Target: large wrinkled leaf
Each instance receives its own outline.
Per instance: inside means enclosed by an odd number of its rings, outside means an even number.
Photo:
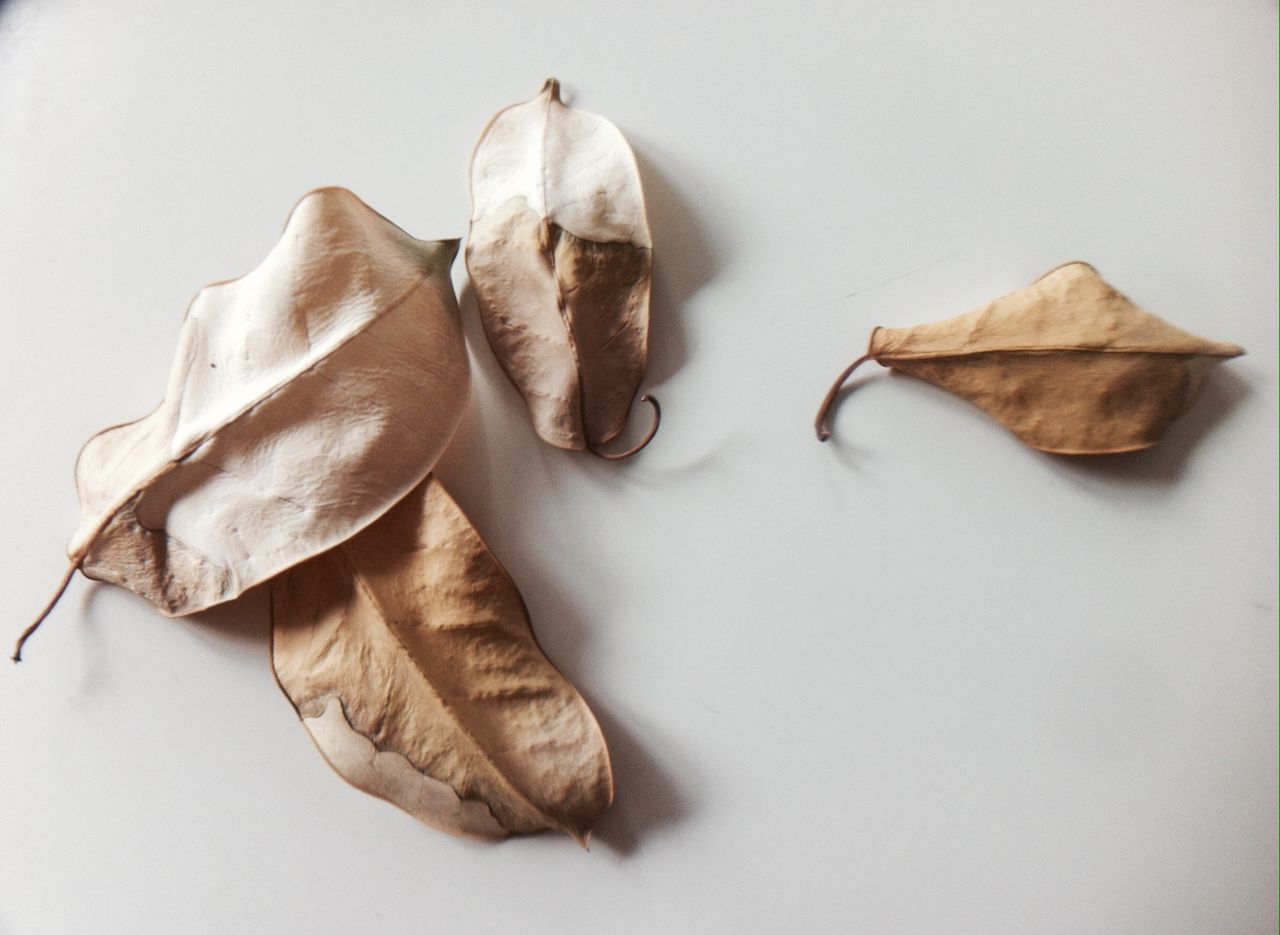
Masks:
[[[585,702],[539,650],[519,592],[454,501],[434,478],[429,478],[382,519],[346,543],[288,572],[272,583],[274,669],[281,684],[325,758],[351,784],[391,802],[430,825],[452,833],[488,838],[547,829],[563,830],[583,842],[598,815],[612,800],[612,779],[604,740]]]
[[[167,615],[184,615],[227,600],[298,562],[325,551],[374,521],[426,476],[450,438],[463,410],[468,389],[468,364],[449,272],[458,244],[413,239],[344,189],[323,189],[306,195],[293,210],[279,242],[257,269],[239,279],[208,286],[197,295],[187,312],[164,400],[149,416],[95,435],[82,450],[76,469],[82,521],[68,549],[73,564],[91,577],[121,585],[151,600]]]
[[[497,113],[477,143],[471,164],[472,221],[465,257],[486,333],[496,356],[526,400],[538,435],[558,448],[595,450],[621,433],[646,367],[651,263],[651,244],[638,172],[632,152],[616,126],[601,117],[564,106],[553,78],[538,97]]]
[[[1142,450],[1157,443],[1169,423],[1186,407],[1207,365],[1245,353],[1237,345],[1206,340],[1177,328],[1142,310],[1105,282],[1089,264],[1074,262],[1055,269],[1028,287],[959,317],[906,329],[875,328],[867,354],[841,374],[824,401],[815,423],[820,441],[827,439],[826,416],[841,386],[857,366],[868,359],[928,381],[961,396],[988,412],[1033,448],[1060,454],[1104,454]]]

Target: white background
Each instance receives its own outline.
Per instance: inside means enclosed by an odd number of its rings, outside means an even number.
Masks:
[[[542,446],[481,338],[471,299],[462,306],[476,364],[472,405],[440,474],[521,586],[545,649],[593,703],[612,747],[618,792],[589,853],[551,836],[486,845],[454,840],[347,786],[320,759],[270,675],[263,593],[193,619],[168,621],[135,596],[78,580],[18,667],[0,670],[0,933],[420,932],[521,933],[1270,933],[1277,925],[1277,115],[1276,4],[1262,0],[990,0],[954,3],[403,3],[18,0],[0,5],[0,597],[6,642],[47,598],[77,516],[70,474],[77,448],[98,428],[145,414],[161,395],[183,310],[198,286],[250,270],[270,249],[294,200],[315,185],[343,184],[418,237],[465,234],[467,156],[488,115],[560,76],[570,102],[614,119],[639,155],[656,247],[650,380],[667,416],[651,449],[619,466]],[[833,443],[815,443],[810,419],[830,379],[862,350],[872,325],[912,325],[961,313],[1079,257],[1142,305],[1192,332],[1245,345],[1153,452],[1091,462],[1038,455],[970,406],[920,382],[870,371],[840,408]]]

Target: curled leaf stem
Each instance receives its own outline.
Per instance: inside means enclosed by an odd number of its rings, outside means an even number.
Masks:
[[[647,393],[640,397],[640,402],[648,402],[653,407],[654,413],[653,422],[647,434],[641,441],[631,448],[625,451],[617,453],[608,453],[593,447],[589,449],[591,453],[605,460],[614,461],[619,461],[627,459],[638,453],[648,445],[656,434],[661,421],[661,408],[657,400],[651,395]]]
[[[871,354],[867,354],[859,358],[846,368],[838,377],[832,385],[822,402],[815,419],[814,425],[817,438],[820,442],[825,442],[831,437],[831,431],[827,424],[828,415],[835,402],[840,391],[855,370],[866,361],[874,359]]]
[[[73,576],[80,566],[81,558],[73,558],[69,564],[65,573],[52,597],[34,621],[23,631],[16,642],[14,652],[11,658],[14,663],[22,662],[21,654],[25,643],[36,631],[53,610],[65,592]]]

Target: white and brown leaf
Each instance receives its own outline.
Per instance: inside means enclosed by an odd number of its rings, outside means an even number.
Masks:
[[[330,548],[369,524],[423,479],[443,451],[461,416],[468,390],[468,364],[449,272],[457,242],[425,242],[407,235],[343,188],[313,191],[298,202],[277,245],[258,268],[239,279],[208,286],[197,295],[186,314],[164,401],[150,416],[94,435],[81,452],[76,469],[82,521],[67,551],[87,576],[124,586],[151,600],[166,614],[183,615],[226,601],[281,571]]]
[[[635,155],[615,125],[598,116],[563,105],[553,78],[535,99],[506,108],[493,117],[478,142],[471,163],[472,220],[465,258],[487,337],[498,360],[526,400],[538,435],[558,448],[595,450],[621,433],[646,368],[652,247]]]

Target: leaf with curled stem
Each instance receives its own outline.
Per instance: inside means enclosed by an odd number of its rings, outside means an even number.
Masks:
[[[552,445],[571,450],[587,450],[616,461],[641,451],[656,432],[662,412],[651,396],[641,397],[654,407],[652,427],[644,439],[628,451],[607,455],[602,448],[621,433],[646,369],[652,247],[638,171],[633,154],[617,127],[603,118],[564,105],[556,79],[549,79],[538,97],[498,112],[485,129],[473,154],[470,170],[472,217],[465,257],[485,331],[497,359],[526,401],[538,436]]]
[[[1245,353],[1238,345],[1201,339],[1142,310],[1108,284],[1087,263],[1072,262],[1052,270],[1026,288],[959,317],[906,329],[875,328],[867,352],[838,377],[819,408],[814,427],[820,442],[831,437],[826,421],[840,390],[856,368],[868,360],[931,382],[968,400],[1000,421],[1025,443],[1045,452],[1070,455],[1110,454],[1142,450],[1156,444],[1170,422],[1188,406],[1206,366]]]

